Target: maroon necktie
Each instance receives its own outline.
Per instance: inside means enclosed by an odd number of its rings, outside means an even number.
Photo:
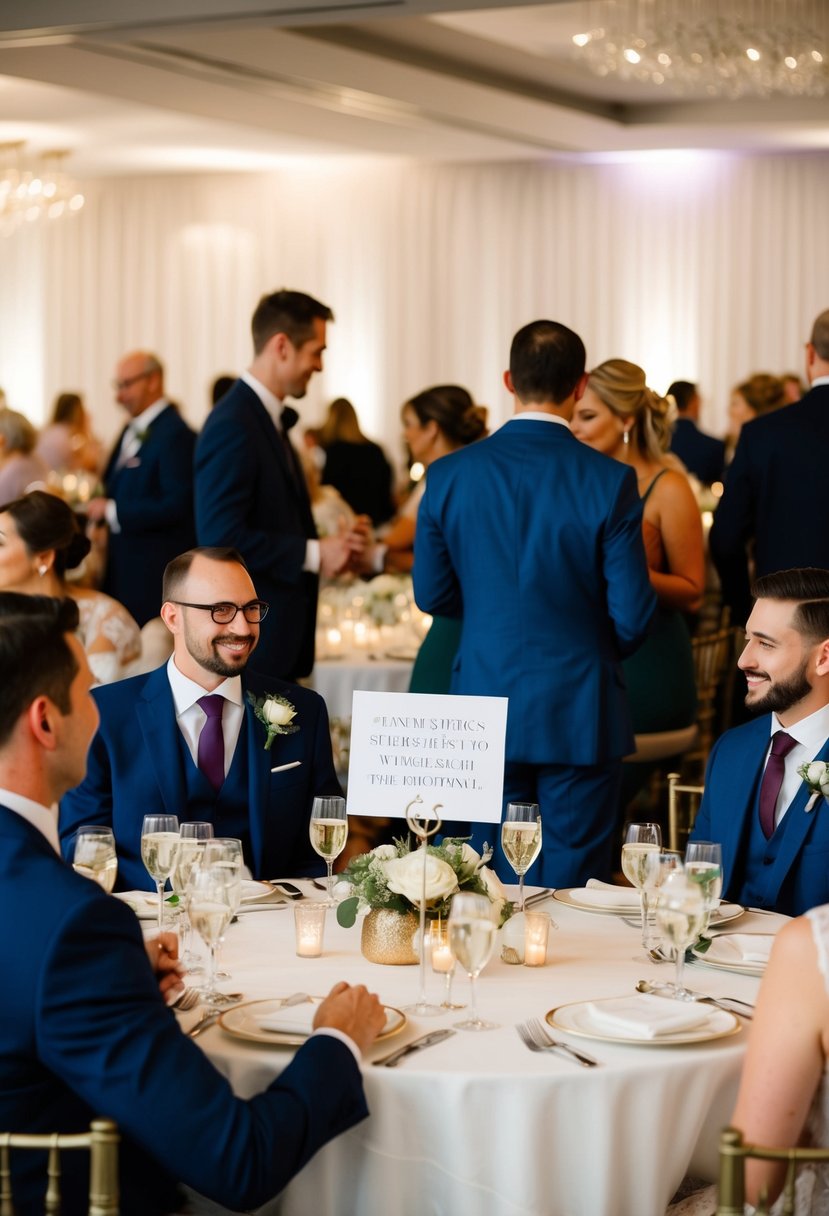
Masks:
[[[771,837],[775,828],[775,808],[784,777],[785,757],[795,745],[797,741],[781,730],[772,736],[771,750],[761,784],[759,796],[759,812],[761,829],[767,839]]]
[[[207,695],[198,699],[198,704],[208,717],[199,735],[197,757],[199,767],[216,791],[220,790],[224,781],[224,743],[222,721],[224,698],[220,695]]]

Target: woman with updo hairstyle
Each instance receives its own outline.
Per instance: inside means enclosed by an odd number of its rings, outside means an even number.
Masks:
[[[675,409],[673,398],[663,398],[648,387],[643,369],[625,360],[611,359],[591,371],[583,398],[576,404],[572,421],[573,435],[593,448],[633,468],[643,504],[643,534],[651,584],[658,598],[658,609],[648,640],[623,664],[635,734],[681,729],[694,724],[696,708],[695,678],[688,623],[685,614],[695,613],[701,606],[705,584],[705,565],[701,518],[692,488],[680,462],[668,452]],[[623,807],[644,783],[651,769],[643,765],[624,765]]]
[[[756,373],[733,389],[729,405],[729,427],[726,439],[726,462],[729,463],[733,456],[743,425],[766,413],[772,412],[788,404],[783,378],[767,373]]]
[[[90,543],[71,508],[57,496],[38,490],[0,506],[0,589],[29,594],[40,594],[58,597],[69,596],[77,602],[80,616],[78,635],[97,683],[108,683],[123,677],[127,665],[141,656],[141,635],[136,622],[120,603],[99,591],[80,587],[66,581],[66,574],[80,565],[90,550]]]

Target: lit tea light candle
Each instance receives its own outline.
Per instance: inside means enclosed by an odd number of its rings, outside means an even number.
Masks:
[[[526,966],[543,966],[546,962],[547,947],[549,930],[551,922],[549,915],[544,912],[525,912],[525,956],[524,961]]]
[[[296,953],[298,957],[313,958],[321,956],[322,950],[326,908],[325,904],[316,902],[294,903],[294,911],[296,942]]]
[[[451,972],[455,964],[455,960],[447,941],[440,940],[433,945],[431,957],[432,967],[433,971],[440,973],[446,973]]]
[[[326,637],[328,651],[332,654],[337,654],[341,653],[342,647],[342,634],[339,628],[333,627],[327,630]]]
[[[365,623],[361,621],[357,621],[354,625],[353,630],[353,634],[355,645],[359,647],[365,647],[367,640],[367,635],[368,631]]]

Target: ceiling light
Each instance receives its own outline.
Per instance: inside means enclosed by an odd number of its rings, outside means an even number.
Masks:
[[[35,223],[42,218],[51,219],[59,218],[68,212],[77,212],[83,207],[85,199],[75,183],[63,171],[64,152],[43,153],[36,161],[26,159],[23,155],[24,143],[0,143],[0,235],[8,235],[24,223]]]

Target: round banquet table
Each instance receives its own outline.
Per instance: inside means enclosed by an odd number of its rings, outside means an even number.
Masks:
[[[478,982],[480,1015],[500,1024],[498,1029],[475,1033],[462,1031],[390,1068],[372,1067],[372,1061],[423,1033],[455,1023],[466,1014],[451,1010],[431,1018],[410,1017],[402,1032],[373,1047],[362,1067],[371,1117],[323,1148],[268,1210],[284,1216],[406,1216],[428,1212],[442,1216],[660,1216],[686,1172],[711,1180],[716,1177],[717,1140],[732,1111],[749,1025],[731,1038],[685,1046],[628,1045],[559,1034],[598,1059],[601,1065],[589,1070],[555,1054],[532,1054],[519,1039],[514,1024],[568,1002],[628,995],[638,979],[671,980],[673,968],[640,958],[639,931],[615,916],[582,911],[551,899],[541,905],[556,921],[545,967],[509,966],[494,955]],[[364,983],[389,1006],[414,1004],[419,994],[419,968],[372,965],[359,954],[359,926],[344,930],[328,910],[323,958],[310,960],[296,957],[291,906],[242,915],[227,936],[222,962],[233,974],[227,988],[243,990],[247,999],[284,996],[299,990],[321,996],[339,979]],[[196,1040],[241,1096],[253,1096],[281,1071],[292,1049],[241,1042],[216,1025]],[[686,984],[697,991],[755,1001],[759,979],[695,964],[686,967]],[[780,928],[786,918],[747,914],[734,923],[735,930],[768,933]],[[427,999],[441,1001],[443,977],[427,973]],[[468,979],[456,972],[453,999],[466,1000]],[[323,898],[308,882],[301,884],[311,898]],[[193,1013],[180,1016],[185,1027],[195,1019]]]

